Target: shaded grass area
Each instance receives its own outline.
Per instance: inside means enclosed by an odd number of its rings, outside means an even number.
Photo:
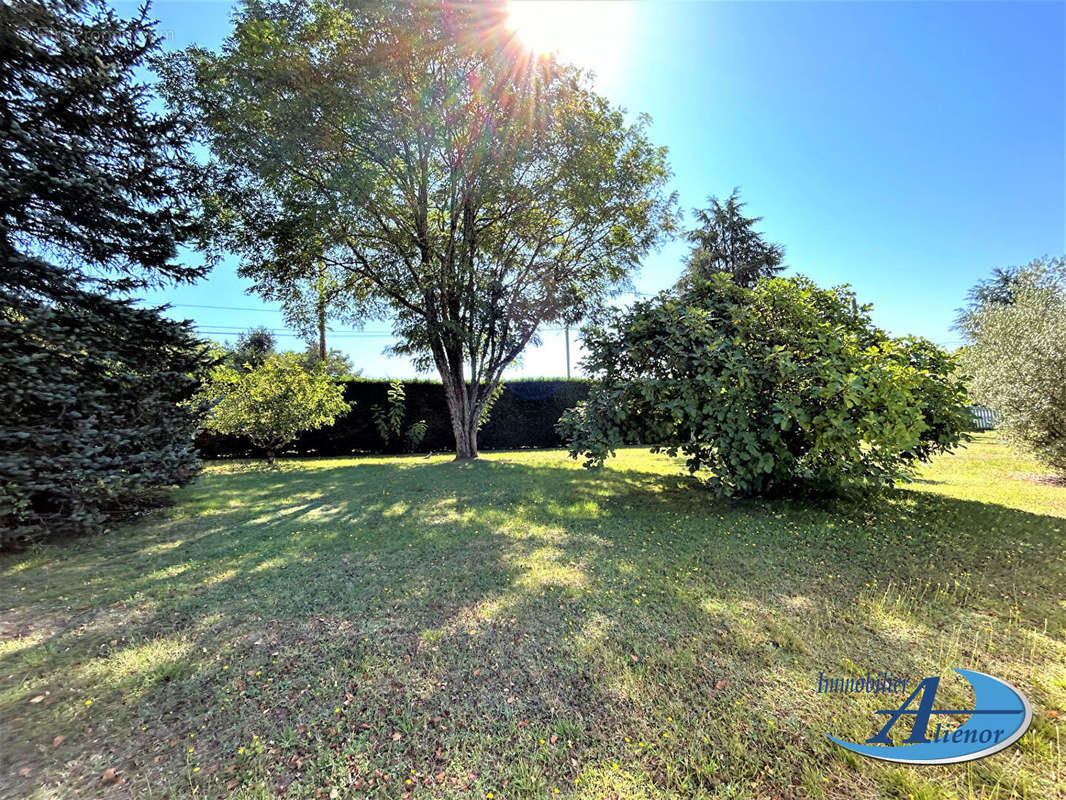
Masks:
[[[557,451],[492,454],[470,465],[416,457],[289,461],[272,470],[216,464],[169,509],[105,537],[61,542],[0,560],[0,797],[129,797],[340,798],[384,797],[1047,798],[1064,796],[1063,719],[1066,696],[1066,489],[1017,478],[1040,470],[984,436],[963,453],[938,460],[914,483],[871,505],[716,502],[667,458],[627,449],[603,471],[587,472]],[[1035,712],[1031,731],[1009,750],[978,762],[940,767],[904,767],[860,758],[826,740],[826,732],[859,742],[872,735],[884,698],[816,694],[818,673],[844,676],[884,670],[917,678],[973,668],[1010,681],[1029,696]],[[972,702],[964,681],[945,678],[937,702]]]

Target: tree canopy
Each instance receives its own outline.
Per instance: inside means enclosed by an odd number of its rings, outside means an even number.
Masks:
[[[176,107],[196,113],[213,160],[207,249],[239,253],[242,272],[265,291],[311,281],[321,268],[351,318],[391,317],[399,342],[394,350],[412,357],[420,368],[437,370],[446,388],[458,457],[476,457],[477,422],[501,376],[545,323],[574,322],[622,286],[642,258],[676,225],[677,213],[664,150],[648,141],[646,117],[629,118],[592,90],[589,79],[579,69],[525,51],[503,25],[505,7],[499,2],[450,4],[401,1],[377,4],[247,2],[237,13],[233,32],[218,53],[192,47],[171,60],[165,70],[165,92]]]
[[[7,259],[14,253],[32,253],[62,265],[65,271],[102,288],[131,288],[173,279],[191,280],[205,273],[204,268],[175,263],[176,244],[193,236],[196,223],[192,195],[184,190],[196,182],[199,172],[189,146],[189,127],[180,115],[148,112],[152,95],[148,86],[134,78],[135,69],[146,66],[162,41],[145,10],[126,20],[97,0],[16,0],[0,5],[0,141],[0,247]]]
[[[855,305],[853,293],[843,288],[821,289],[804,277],[763,279],[751,288],[736,286],[726,274],[720,273],[623,310],[613,311],[584,331],[588,369],[597,380],[586,402],[565,414],[559,426],[575,457],[585,455],[587,467],[601,464],[621,444],[653,443],[672,455],[682,452],[692,473],[703,470],[709,485],[722,495],[827,493],[884,487],[905,473],[910,465],[957,445],[970,419],[964,409],[965,387],[955,375],[953,358],[925,339],[892,339],[871,324],[867,308]]]
[[[694,213],[699,225],[685,235],[693,245],[681,281],[682,285],[698,280],[704,280],[718,273],[728,274],[736,285],[751,287],[761,278],[774,276],[783,269],[784,249],[779,245],[767,242],[754,226],[763,218],[744,216],[743,211],[746,204],[740,200],[739,189],[735,188],[724,203],[714,196],[709,197],[709,206],[705,209],[695,209]]]
[[[1016,443],[1033,451],[1038,458],[1057,471],[1066,473],[1066,258],[1044,258],[1030,262],[1024,267],[994,273],[992,280],[980,283],[970,294],[974,300],[962,319],[961,327],[969,341],[961,355],[962,367],[970,376],[970,389],[975,399],[995,410],[999,416],[1001,429]],[[1001,286],[1003,275],[1009,275],[1009,292],[987,293],[986,288]]]

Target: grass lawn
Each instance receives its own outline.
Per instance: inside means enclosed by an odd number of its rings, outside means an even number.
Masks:
[[[911,486],[873,504],[721,503],[699,490],[668,458],[628,449],[601,471],[589,473],[557,451],[495,453],[461,467],[440,456],[282,461],[275,471],[216,463],[168,509],[106,536],[63,542],[0,557],[0,796],[7,798],[185,797],[728,798],[1066,798],[1066,489],[1026,479],[1040,469],[984,436],[958,455],[939,459]],[[1034,704],[1033,727],[1016,745],[989,758],[963,765],[908,767],[856,757],[825,738],[826,733],[857,741],[871,737],[884,698],[816,694],[819,671],[841,676],[886,670],[913,678],[947,674],[953,665],[987,672],[1017,685]],[[971,702],[964,680],[944,680],[937,702]]]

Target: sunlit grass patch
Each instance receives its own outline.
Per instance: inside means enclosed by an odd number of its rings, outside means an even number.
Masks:
[[[936,461],[917,482],[875,503],[716,502],[668,459],[629,448],[602,471],[588,472],[556,450],[500,453],[461,467],[440,456],[288,460],[273,470],[231,463],[211,465],[199,482],[179,492],[176,504],[132,528],[0,557],[0,797],[65,797],[371,797],[790,798],[1061,797],[1066,681],[1066,565],[1063,554],[1064,489],[1008,477],[1037,469],[984,436],[963,453]],[[865,760],[827,741],[825,733],[865,739],[882,698],[817,695],[817,677],[887,669],[921,677],[956,666],[989,672],[1022,687],[1034,705],[1035,723],[1018,745],[979,763],[922,770]],[[117,770],[116,784],[100,782],[106,768]]]

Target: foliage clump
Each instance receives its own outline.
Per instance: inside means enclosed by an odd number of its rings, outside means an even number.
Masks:
[[[1066,472],[1066,258],[1036,259],[1025,267],[995,271],[992,279],[977,285],[970,295],[971,304],[960,316],[959,327],[967,337],[968,345],[962,349],[962,366],[971,375],[970,388],[974,398],[998,412],[1001,430],[1013,441],[1032,451],[1039,460],[1058,472]]]
[[[893,339],[872,325],[868,312],[846,288],[821,289],[804,277],[762,279],[752,289],[736,285],[722,273],[623,310],[616,310],[585,330],[586,368],[598,379],[587,401],[562,416],[560,431],[569,442],[572,456],[585,455],[587,466],[599,465],[622,444],[650,443],[672,455],[683,453],[690,472],[705,471],[708,485],[724,496],[829,493],[886,486],[907,473],[909,466],[958,445],[968,424],[963,383],[955,374],[954,358],[923,338]]]
[[[427,422],[423,418],[413,422],[404,434],[404,422],[406,415],[406,393],[402,381],[396,380],[389,383],[386,404],[374,404],[370,410],[374,425],[383,443],[387,448],[393,440],[401,440],[410,451],[416,450],[423,440],[428,429]]]
[[[171,321],[154,311],[84,291],[58,270],[41,262],[27,261],[18,270],[23,274],[32,272],[47,283],[47,295],[0,284],[0,349],[3,353],[3,368],[0,372],[0,404],[4,409],[0,430],[0,545],[50,535],[91,532],[156,500],[156,489],[190,482],[201,466],[193,444],[197,422],[195,406],[188,403],[210,363],[190,324]]]
[[[309,370],[300,354],[288,352],[268,355],[255,367],[240,369],[224,364],[215,368],[204,390],[204,398],[208,407],[205,428],[216,433],[243,436],[263,450],[268,462],[273,465],[278,450],[292,441],[299,433],[333,424],[337,417],[347,412],[351,407],[343,399],[343,390],[320,365]]]

